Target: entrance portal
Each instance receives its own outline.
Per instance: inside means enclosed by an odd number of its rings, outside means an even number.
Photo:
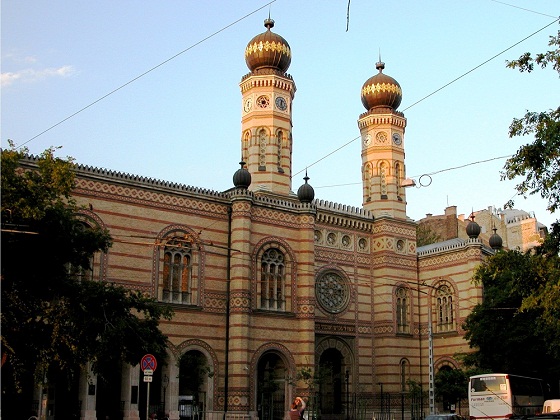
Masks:
[[[257,372],[257,407],[260,420],[283,420],[285,408],[285,400],[286,380],[285,376],[287,368],[284,362],[280,356],[273,352],[268,352],[263,354],[258,363]]]
[[[343,414],[343,390],[344,374],[343,370],[344,360],[342,355],[338,349],[331,348],[326,350],[321,354],[319,362],[319,403],[320,411],[323,416]]]

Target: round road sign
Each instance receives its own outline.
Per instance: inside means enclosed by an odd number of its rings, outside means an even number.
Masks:
[[[147,354],[141,358],[141,368],[146,374],[146,370],[150,371],[151,369],[152,373],[156,370],[157,364],[156,358],[152,355],[151,354]]]

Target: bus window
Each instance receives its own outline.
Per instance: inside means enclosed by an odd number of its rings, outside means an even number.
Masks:
[[[506,378],[503,376],[487,376],[485,377],[477,377],[471,379],[471,392],[495,392],[493,393],[503,392],[507,391],[507,387]]]

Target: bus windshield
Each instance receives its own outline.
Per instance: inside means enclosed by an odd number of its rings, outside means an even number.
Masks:
[[[475,377],[471,378],[470,388],[472,392],[487,392],[502,393],[507,391],[507,384],[505,376],[486,376],[482,377]]]

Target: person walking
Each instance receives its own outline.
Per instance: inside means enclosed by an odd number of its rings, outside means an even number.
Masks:
[[[303,415],[306,405],[304,400],[300,397],[296,397],[292,403],[290,408],[289,415],[289,420],[303,420]]]

